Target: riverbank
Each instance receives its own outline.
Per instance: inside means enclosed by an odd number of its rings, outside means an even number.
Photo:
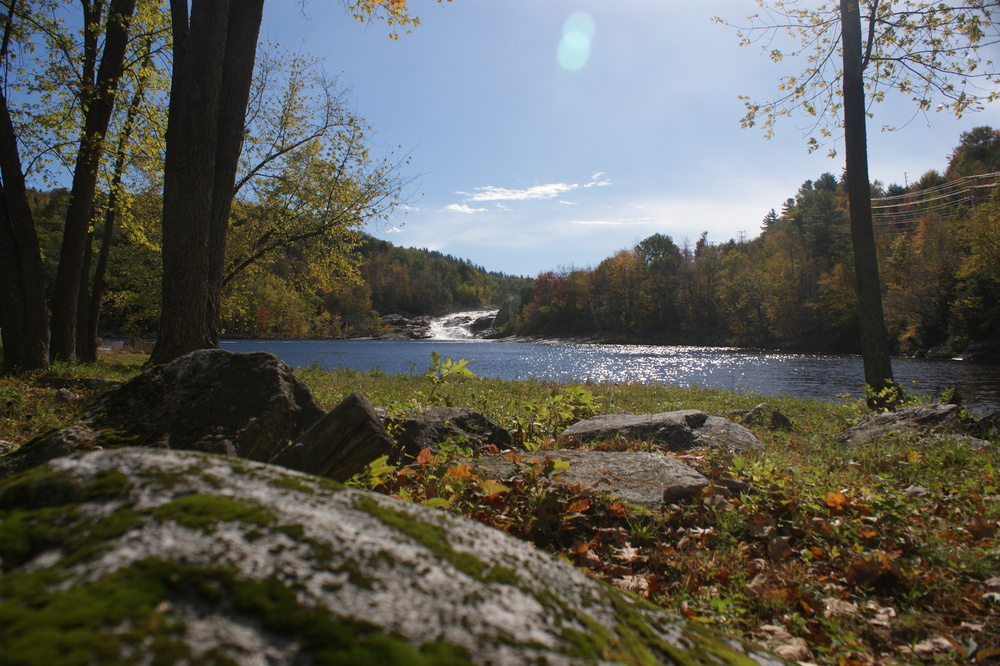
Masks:
[[[792,421],[790,430],[774,429],[765,423],[748,424],[763,446],[739,456],[708,450],[674,454],[714,481],[712,486],[693,498],[653,511],[623,504],[586,488],[553,484],[553,471],[527,463],[512,478],[480,479],[468,473],[457,449],[411,469],[383,468],[361,482],[379,492],[434,504],[483,521],[569,560],[595,577],[624,588],[700,623],[770,644],[792,658],[819,664],[950,663],[1000,664],[1000,444],[980,449],[947,437],[932,442],[909,436],[845,449],[833,436],[867,413],[860,401],[833,403],[779,397],[766,400]],[[299,373],[326,409],[357,390],[375,404],[403,409],[442,402],[475,409],[502,425],[542,460],[570,421],[598,413],[653,413],[687,408],[733,418],[763,400],[762,396],[715,390],[636,385],[569,385],[537,380],[451,379],[435,384],[424,374],[397,375],[349,370],[299,369]],[[0,379],[0,438],[15,445],[71,419],[94,394],[85,382],[71,382],[68,396],[29,377]],[[138,371],[142,355],[105,354],[97,366],[58,366],[49,373],[71,380],[94,376],[123,381]],[[611,441],[597,445],[607,450],[648,450],[643,442]]]

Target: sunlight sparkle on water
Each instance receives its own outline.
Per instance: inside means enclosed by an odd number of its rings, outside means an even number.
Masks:
[[[563,34],[558,46],[557,53],[559,64],[568,71],[575,71],[581,69],[589,59],[591,51],[591,42],[595,33],[595,24],[593,19],[587,12],[579,11],[570,15],[565,22],[563,28]]]

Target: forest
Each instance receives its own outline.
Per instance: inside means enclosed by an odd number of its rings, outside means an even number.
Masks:
[[[454,311],[500,305],[516,294],[530,293],[533,280],[490,271],[459,258],[424,249],[402,248],[355,230],[348,230],[337,238],[323,237],[310,244],[291,244],[276,249],[227,282],[222,305],[223,334],[230,337],[257,338],[328,338],[366,336],[381,332],[381,314],[440,315]],[[158,316],[160,259],[157,238],[127,230],[115,234],[109,260],[108,282],[100,327],[104,335],[140,338],[154,335]],[[47,284],[53,283],[57,265],[61,225],[69,198],[69,191],[61,188],[45,192],[32,192],[31,201],[42,247]],[[150,196],[146,202],[134,201],[133,214],[157,216],[158,197]],[[245,203],[244,213],[255,207]]]
[[[522,303],[517,323],[505,333],[527,336],[584,336],[607,340],[829,351],[858,351],[858,325],[845,187],[841,179],[828,172],[803,183],[796,194],[765,216],[757,238],[714,243],[703,233],[691,247],[658,233],[612,255],[595,267],[543,272],[533,279],[506,275],[439,252],[398,247],[349,226],[302,243],[277,246],[228,280],[222,302],[222,333],[229,337],[296,338],[355,337],[379,333],[383,314],[439,315],[458,310],[499,305],[516,296]],[[943,173],[931,170],[909,186],[872,184],[887,325],[895,353],[956,355],[972,342],[997,340],[1000,331],[1000,217],[1000,190],[995,184],[1000,165],[1000,131],[982,126],[962,135]],[[114,235],[101,328],[106,335],[146,337],[155,332],[159,301],[158,196],[151,194],[132,198],[132,217],[152,221],[127,227]],[[70,193],[63,188],[31,194],[49,285],[54,281],[61,227]],[[262,203],[244,202],[235,214],[253,218],[267,215]],[[248,224],[234,224],[234,255]]]
[[[846,194],[843,179],[828,172],[806,182],[777,211],[772,209],[763,219],[760,234],[752,240],[711,243],[704,232],[693,247],[657,233],[605,259],[597,267],[544,272],[536,277],[530,298],[525,301],[516,331],[521,335],[594,336],[609,340],[829,351],[858,351],[860,342]],[[871,184],[886,322],[894,353],[954,356],[971,344],[1000,339],[1000,203],[1000,131],[980,126],[962,135],[943,173],[931,170],[909,186]]]

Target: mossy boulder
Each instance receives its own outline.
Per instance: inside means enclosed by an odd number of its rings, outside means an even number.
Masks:
[[[466,519],[265,464],[184,451],[126,448],[61,457],[0,483],[0,636],[6,663],[224,663],[449,664],[783,664],[760,648],[710,631],[625,594],[524,543]]]

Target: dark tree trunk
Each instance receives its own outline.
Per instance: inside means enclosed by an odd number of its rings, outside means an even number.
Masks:
[[[866,124],[866,101],[863,76],[865,61],[862,49],[861,19],[858,0],[840,0],[843,50],[843,85],[846,173],[851,231],[857,287],[865,383],[875,394],[894,384],[883,311],[877,254],[872,221],[870,181],[868,170]]]
[[[243,145],[246,112],[253,78],[256,49],[263,8],[263,0],[231,0],[219,116],[218,145],[211,216],[209,226],[209,282],[207,306],[211,340],[214,346],[218,346],[221,312],[221,297],[227,233],[239,160]]]
[[[130,101],[124,122],[121,128],[115,153],[115,160],[105,216],[102,240],[95,267],[91,292],[88,297],[81,289],[81,296],[83,307],[79,308],[77,344],[77,355],[80,360],[87,362],[97,362],[97,339],[100,314],[106,283],[107,265],[117,220],[121,184],[126,162],[126,146],[144,95],[144,82],[140,81]],[[147,40],[146,61],[143,65],[148,65],[150,44]],[[88,272],[84,272],[84,284]]]
[[[44,274],[37,236],[28,200],[23,171],[19,155],[16,135],[3,89],[0,89],[0,286],[0,335],[3,345],[3,372],[37,369],[47,367],[49,354],[49,339],[48,316],[44,287]],[[0,43],[0,64],[6,64],[8,47],[17,3],[12,1],[4,18],[2,43]]]
[[[120,79],[123,72],[130,20],[135,8],[136,0],[113,0],[107,18],[104,48],[93,92],[87,103],[86,112],[74,174],[52,300],[51,339],[51,354],[53,358],[68,359],[73,357],[75,349],[78,302],[88,235],[96,189],[99,165]]]
[[[159,334],[150,362],[164,363],[196,349],[217,347],[220,288],[225,238],[239,155],[263,5],[263,0],[193,0],[189,21],[186,0],[171,0],[175,57],[166,143],[163,206],[163,292]]]
[[[44,290],[44,275],[37,235],[29,205],[14,132],[5,98],[0,91],[0,174],[2,178],[0,189],[0,284],[0,332],[3,344],[3,372],[37,369],[47,367],[49,354],[48,314]]]

